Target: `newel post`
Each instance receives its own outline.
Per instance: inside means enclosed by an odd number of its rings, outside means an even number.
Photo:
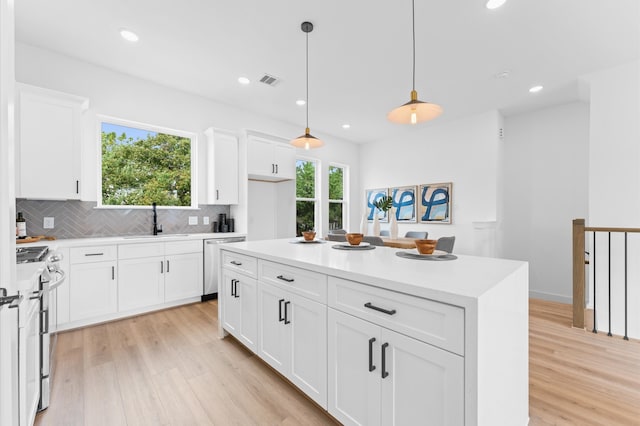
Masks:
[[[585,219],[574,219],[573,222],[573,327],[584,329],[585,325],[584,321],[585,281]]]

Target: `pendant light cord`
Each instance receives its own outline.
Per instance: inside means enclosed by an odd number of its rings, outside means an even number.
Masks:
[[[416,67],[416,63],[415,56],[416,58],[415,49],[415,0],[412,0],[412,29],[413,51],[413,91],[415,91],[415,81]]]
[[[306,36],[306,128],[309,128],[309,57],[308,38],[309,34],[307,31]]]

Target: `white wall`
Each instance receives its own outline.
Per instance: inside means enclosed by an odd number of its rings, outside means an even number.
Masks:
[[[203,131],[209,127],[237,131],[242,141],[243,129],[250,129],[281,137],[288,140],[304,132],[303,122],[297,126],[269,119],[266,115],[260,115],[238,109],[198,96],[166,87],[29,45],[16,44],[16,80],[21,82],[90,98],[90,105],[84,130],[83,160],[84,180],[82,198],[86,200],[97,200],[97,172],[96,168],[98,151],[96,113],[154,125],[197,133],[200,140],[205,141]],[[359,166],[359,146],[327,135],[315,134],[325,141],[325,147],[309,152],[324,162],[333,161],[346,164],[355,169]],[[242,214],[245,221],[237,223],[239,232],[246,231],[246,214]],[[247,183],[240,187],[246,192],[240,198],[246,199]],[[352,180],[352,187],[357,188],[358,180]],[[306,154],[305,150],[297,150]]]
[[[503,143],[503,214],[501,219],[502,253],[504,257],[528,261],[530,274],[530,293],[532,297],[571,303],[572,297],[572,219],[586,217],[588,197],[588,170],[589,106],[583,103],[572,103],[520,115],[505,118],[505,137]]]
[[[453,235],[457,236],[454,251],[463,254],[494,254],[483,252],[485,233],[474,230],[474,222],[494,222],[497,218],[497,203],[499,144],[500,115],[496,110],[478,115],[440,124],[433,122],[425,126],[416,125],[414,136],[398,140],[390,140],[367,144],[362,147],[361,162],[361,180],[360,191],[353,199],[358,202],[359,214],[364,214],[364,190],[368,189],[453,181],[452,198],[452,224],[399,224],[399,236],[410,230],[427,230],[430,238]],[[382,224],[380,228],[385,229],[386,224]]]

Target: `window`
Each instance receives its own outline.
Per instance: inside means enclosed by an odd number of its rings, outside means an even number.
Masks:
[[[301,236],[303,231],[316,229],[317,209],[317,204],[316,165],[315,161],[298,159],[296,162],[296,235]]]
[[[154,201],[159,206],[184,207],[197,207],[197,201],[191,195],[195,194],[194,185],[194,150],[196,138],[194,134],[134,123],[105,117],[101,122],[100,134],[101,148],[101,182],[99,198],[99,206],[150,206]]]
[[[345,184],[345,168],[340,166],[330,165],[328,170],[329,184],[329,203],[328,207],[329,223],[329,230],[338,229],[346,229],[347,224],[346,223],[347,212],[344,192]]]

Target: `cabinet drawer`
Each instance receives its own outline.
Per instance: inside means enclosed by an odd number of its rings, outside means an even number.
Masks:
[[[430,300],[404,294],[334,277],[329,277],[328,286],[328,303],[330,307],[350,314],[460,355],[464,355],[464,309]]]
[[[160,256],[164,256],[164,243],[139,243],[135,244],[123,244],[119,246],[118,255],[118,259],[130,259],[150,257]]]
[[[327,297],[327,277],[323,274],[268,261],[258,260],[258,280],[262,282],[270,283],[297,294],[322,303],[326,303]]]
[[[165,254],[168,255],[194,253],[203,252],[203,245],[202,240],[184,240],[186,241],[166,242],[165,245]]]
[[[98,246],[80,247],[70,248],[70,263],[75,264],[116,260],[117,256],[117,246],[113,245],[107,246]]]
[[[230,270],[235,270],[249,276],[253,278],[257,278],[257,259],[253,257],[226,251],[223,251],[222,258],[222,266]]]

